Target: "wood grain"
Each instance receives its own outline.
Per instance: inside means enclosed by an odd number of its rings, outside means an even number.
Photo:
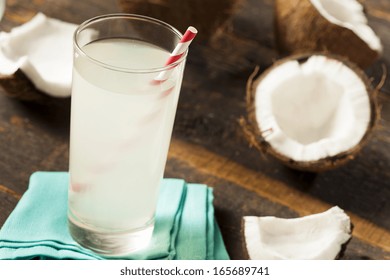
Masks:
[[[257,64],[262,72],[280,57],[275,48],[273,30],[273,0],[247,0],[242,2],[221,26],[214,31],[208,41],[193,41],[187,62],[166,171],[166,176],[183,178],[191,182],[206,183],[214,188],[216,216],[230,255],[233,259],[245,259],[240,222],[244,215],[295,217],[320,212],[336,204],[346,210],[355,226],[352,238],[343,259],[390,259],[390,140],[390,81],[386,80],[379,95],[382,114],[380,126],[368,144],[352,163],[331,172],[316,174],[292,171],[274,160],[260,155],[250,148],[237,121],[245,112],[245,83]],[[4,223],[28,185],[29,176],[36,170],[68,170],[68,148],[70,113],[70,99],[53,99],[36,90],[23,74],[18,73],[12,81],[0,81],[0,226]],[[0,29],[6,31],[28,20],[40,11],[52,17],[75,23],[79,23],[96,15],[123,11],[119,1],[86,0],[82,1],[60,0],[53,1],[37,0],[7,1],[7,10],[0,24]],[[390,0],[365,0],[365,4],[369,15],[369,23],[382,39],[384,50],[382,58],[366,71],[376,85],[382,77],[382,64],[390,67]]]
[[[264,174],[250,170],[231,161],[225,158],[212,153],[202,147],[190,144],[177,140],[173,140],[171,146],[169,156],[184,162],[200,172],[228,181],[232,182],[265,198],[273,202],[286,206],[295,211],[302,216],[322,212],[328,209],[332,206],[306,194],[298,191],[281,182],[271,178]],[[352,213],[348,213],[354,226],[353,235],[365,242],[371,245],[390,251],[390,231],[383,229],[368,221]]]
[[[0,185],[0,192],[7,194],[11,196],[17,200],[19,200],[20,199],[22,195],[10,189],[3,185]]]

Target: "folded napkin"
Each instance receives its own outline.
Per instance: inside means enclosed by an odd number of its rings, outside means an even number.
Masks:
[[[63,97],[70,96],[71,90],[72,69],[73,61],[73,34],[77,27],[77,25],[50,18],[41,13],[39,13],[28,22],[18,27],[13,28],[10,33],[0,32],[0,75],[12,75],[20,68],[38,89],[50,95],[54,96]]]
[[[80,246],[71,238],[67,228],[67,191],[69,179],[68,172],[35,172],[30,179],[29,187],[18,204],[5,223],[0,231],[0,259],[104,259],[93,252]],[[155,217],[156,221],[153,236],[149,246],[126,257],[132,259],[229,259],[217,224],[214,218],[213,199],[212,189],[200,184],[187,184],[184,180],[174,179],[164,179],[160,189],[160,194]]]

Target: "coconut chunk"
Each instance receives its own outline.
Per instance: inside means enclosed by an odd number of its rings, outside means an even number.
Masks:
[[[274,217],[263,217],[247,216],[243,218],[244,233],[246,250],[250,259],[255,260],[275,260],[279,259],[284,260],[292,259],[305,260],[313,259],[322,260],[331,260],[336,258],[342,249],[342,245],[346,244],[351,239],[351,224],[349,216],[341,209],[336,206],[324,212],[299,218],[290,219],[286,219]]]
[[[40,91],[44,92],[51,96],[58,97],[68,97],[71,93],[72,67],[73,63],[72,41],[73,35],[78,25],[48,17],[42,13],[38,13],[29,21],[17,27],[15,27],[8,33],[4,32],[0,32],[0,74],[3,78],[12,79],[14,74],[20,69]],[[94,36],[95,31],[90,30],[90,37]]]
[[[292,160],[307,162],[335,156],[354,147],[361,141],[367,130],[371,119],[371,107],[366,86],[360,77],[351,69],[342,62],[322,56],[312,56],[302,64],[295,60],[288,61],[271,70],[257,85],[255,96],[256,120],[263,133],[263,137],[272,147],[277,152]]]
[[[347,28],[351,30],[365,42],[369,45],[370,48],[377,51],[381,53],[383,50],[381,42],[372,29],[368,25],[367,19],[364,14],[363,7],[360,3],[355,0],[345,0],[341,1],[337,0],[310,0],[311,2],[316,8],[326,19],[334,24]]]
[[[355,0],[275,0],[275,36],[279,50],[284,53],[291,53],[326,52],[345,57],[352,62],[363,68],[368,67],[379,58],[383,51],[383,49],[380,39],[370,27],[366,18],[362,4]]]

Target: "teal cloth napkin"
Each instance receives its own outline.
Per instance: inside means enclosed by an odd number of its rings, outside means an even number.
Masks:
[[[91,251],[80,246],[71,238],[67,228],[67,193],[69,177],[67,172],[35,172],[30,178],[29,187],[3,226],[0,231],[0,259],[90,259],[104,259]],[[149,246],[126,257],[126,259],[218,259],[225,260],[229,259],[222,238],[219,228],[214,218],[213,197],[212,189],[205,185],[197,184],[187,184],[184,180],[176,179],[164,179],[160,189],[160,194],[155,217],[156,221],[152,239]]]

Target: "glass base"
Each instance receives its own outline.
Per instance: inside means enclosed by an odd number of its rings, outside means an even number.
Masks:
[[[83,247],[91,250],[102,256],[111,257],[122,257],[146,247],[149,243],[151,239],[154,227],[154,218],[144,227],[129,231],[115,232],[100,232],[96,230],[93,230],[75,221],[70,217],[68,217],[68,228],[73,239]]]

